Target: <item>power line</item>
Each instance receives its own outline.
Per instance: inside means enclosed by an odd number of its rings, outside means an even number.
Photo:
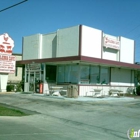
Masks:
[[[129,34],[130,33],[139,27],[140,27],[140,24],[138,25],[131,30],[127,33],[125,34]]]
[[[29,0],[25,0],[23,1],[18,3],[8,7],[1,10],[0,11],[1,12],[2,12],[11,8],[23,3]]]

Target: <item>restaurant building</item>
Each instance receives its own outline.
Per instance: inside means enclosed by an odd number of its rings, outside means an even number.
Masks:
[[[23,37],[23,50],[22,54],[23,56],[21,61],[17,61],[16,64],[19,67],[24,67],[24,91],[29,92],[29,91],[38,92],[40,91],[36,89],[36,82],[39,81],[41,82],[43,87],[41,92],[46,94],[52,85],[62,86],[66,89],[68,85],[72,84],[76,87],[79,96],[92,96],[94,89],[101,89],[101,94],[108,95],[111,88],[120,90],[124,93],[127,93],[128,89],[134,89],[136,80],[136,74],[140,69],[140,65],[135,64],[135,44],[134,40],[130,39],[120,36],[115,36],[104,33],[102,30],[97,29],[83,25],[77,25],[69,28],[59,29],[55,32],[46,34],[36,34],[28,36]]]

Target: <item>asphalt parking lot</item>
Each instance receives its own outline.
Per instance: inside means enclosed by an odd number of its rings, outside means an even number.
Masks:
[[[140,98],[132,99],[134,98],[126,98],[118,99],[114,97],[114,99],[102,99],[84,100],[83,98],[75,99],[51,98],[46,97],[48,96],[38,96],[30,94],[0,94],[0,103],[12,106],[20,109],[24,109],[26,111],[31,111],[32,115],[21,117],[14,117],[0,116],[0,140],[61,140],[123,140],[127,139],[128,140],[127,131],[131,129],[138,130],[140,129],[140,120],[139,122],[140,114]]]

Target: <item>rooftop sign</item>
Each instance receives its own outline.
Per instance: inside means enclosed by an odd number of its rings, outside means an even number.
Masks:
[[[120,41],[110,38],[105,36],[104,38],[104,42],[103,46],[107,47],[105,48],[110,48],[119,50],[120,48]]]

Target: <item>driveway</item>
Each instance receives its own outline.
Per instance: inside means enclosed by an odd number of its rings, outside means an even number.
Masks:
[[[6,117],[0,116],[0,140],[61,140],[124,140],[128,140],[127,133],[128,130],[133,128],[136,130],[140,130],[140,120],[139,122],[140,114],[139,110],[140,106],[140,99],[124,98],[121,99],[117,98],[113,99],[102,99],[88,100],[84,100],[84,98],[74,99],[52,98],[45,96],[37,96],[30,94],[0,94],[0,103],[1,103],[27,111],[31,111],[32,115],[21,117]]]

